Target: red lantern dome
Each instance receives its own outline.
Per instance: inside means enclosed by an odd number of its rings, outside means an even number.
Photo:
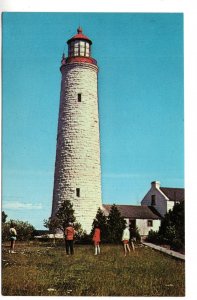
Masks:
[[[67,45],[68,44],[73,41],[78,40],[83,40],[89,42],[90,46],[92,43],[92,41],[86,36],[82,33],[82,29],[80,26],[77,30],[77,34],[72,37],[72,38],[67,41]]]
[[[77,30],[77,34],[67,41],[68,47],[68,56],[67,58],[62,60],[63,63],[62,64],[74,62],[84,62],[91,63],[97,65],[97,64],[96,60],[91,57],[91,49],[92,41],[86,36],[82,33],[82,29],[80,26]]]

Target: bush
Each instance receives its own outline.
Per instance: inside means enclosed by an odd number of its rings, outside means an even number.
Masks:
[[[173,240],[171,244],[171,249],[177,251],[183,251],[184,253],[184,244],[181,239],[177,238],[173,239]]]
[[[167,226],[166,229],[164,236],[168,242],[170,245],[175,238],[176,240],[176,230],[175,225],[171,225],[173,226]]]
[[[184,223],[184,204],[183,202],[179,204],[175,204],[175,205],[172,210],[171,210],[166,214],[161,223],[161,225],[158,232],[155,232],[151,230],[148,235],[147,240],[156,244],[165,244],[170,245],[171,249],[178,251],[184,251],[185,236]]]
[[[91,235],[86,233],[85,231],[81,236],[76,238],[75,241],[76,244],[82,244],[87,245],[85,244],[90,244],[92,243],[92,239]]]
[[[159,241],[159,235],[157,231],[150,230],[146,239],[148,242],[156,243],[156,245]]]
[[[184,244],[185,240],[185,236],[184,217],[184,202],[183,202],[179,204],[175,204],[172,210],[169,210],[169,211],[165,216],[161,223],[161,225],[159,231],[159,235],[161,235],[166,239],[169,244],[172,244],[174,240],[178,239],[181,240],[182,244]]]
[[[3,242],[9,240],[10,236],[9,232],[10,226],[10,224],[8,223],[3,223],[2,226],[2,240]]]
[[[12,220],[3,224],[2,225],[2,241],[7,241],[10,239],[10,235],[9,231],[11,223],[13,223],[15,224],[15,228],[17,232],[17,240],[24,241],[29,240],[34,237],[33,236],[35,229],[32,225],[27,222],[25,222],[17,220]]]

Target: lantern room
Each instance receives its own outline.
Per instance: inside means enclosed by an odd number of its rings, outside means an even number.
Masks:
[[[91,57],[91,44],[92,44],[91,40],[82,33],[82,30],[80,26],[77,30],[77,34],[67,41],[68,47],[68,57]]]

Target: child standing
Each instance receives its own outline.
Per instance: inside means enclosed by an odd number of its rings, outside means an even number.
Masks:
[[[100,229],[98,225],[95,225],[94,233],[93,235],[93,239],[92,239],[94,243],[95,251],[95,255],[100,254],[100,244],[99,246],[100,240]]]
[[[16,226],[12,223],[10,224],[10,228],[9,230],[11,243],[9,253],[15,253],[17,252],[14,252],[15,244],[17,233],[15,227]]]
[[[127,249],[129,253],[130,251],[129,243],[130,235],[130,234],[128,226],[124,229],[122,236],[122,240],[124,247],[124,253],[126,257]]]

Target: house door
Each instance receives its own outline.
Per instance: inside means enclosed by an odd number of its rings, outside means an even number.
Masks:
[[[136,220],[130,220],[130,229],[136,229]]]

